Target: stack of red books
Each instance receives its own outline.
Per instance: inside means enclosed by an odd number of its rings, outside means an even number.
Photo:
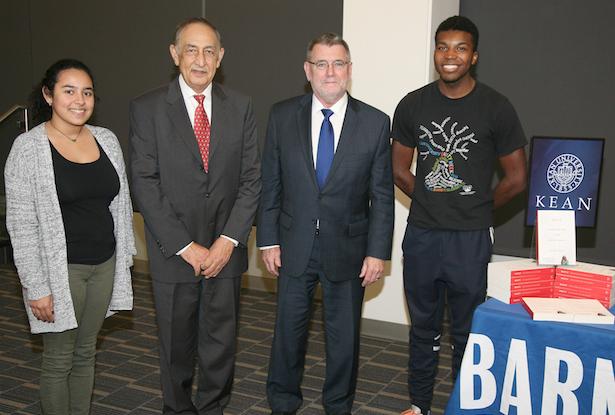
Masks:
[[[490,263],[488,269],[488,288],[487,295],[510,304],[521,302],[521,297],[544,297],[549,298],[553,297],[554,290],[555,268],[552,266],[538,266],[535,260],[525,259],[518,260],[497,262]]]
[[[615,288],[613,282],[615,275],[615,269],[607,266],[579,263],[575,266],[567,267],[559,266],[556,268],[553,292],[553,297],[558,298],[596,299],[607,308],[609,308],[615,305]]]
[[[549,268],[539,268],[511,271],[511,277],[510,304],[519,303],[522,297],[540,297],[549,298],[553,297],[554,291],[555,268],[551,267]]]
[[[560,298],[587,299],[596,299],[607,308],[613,307],[615,303],[615,267],[584,263],[580,262],[572,266],[538,266],[535,260],[527,259],[515,260],[489,263],[487,295],[509,304],[519,303],[523,297]]]

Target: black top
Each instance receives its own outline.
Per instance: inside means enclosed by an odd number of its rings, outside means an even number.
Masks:
[[[469,94],[459,99],[449,99],[441,93],[436,81],[407,95],[398,105],[393,119],[392,132],[393,139],[404,145],[418,150],[415,188],[412,197],[409,221],[417,226],[432,229],[467,230],[485,229],[492,225],[493,195],[492,180],[497,159],[526,145],[526,138],[517,114],[508,99],[493,89],[479,82]]]
[[[115,250],[114,224],[109,205],[118,193],[120,187],[119,178],[115,169],[103,149],[98,145],[100,156],[97,160],[89,163],[78,163],[67,160],[58,152],[50,142],[55,176],[56,188],[62,214],[67,243],[68,263],[92,265],[97,265],[111,258]]]

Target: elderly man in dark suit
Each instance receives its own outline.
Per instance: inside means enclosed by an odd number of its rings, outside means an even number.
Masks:
[[[302,403],[300,387],[304,364],[311,303],[316,285],[321,284],[323,296],[327,367],[323,395],[323,405],[327,414],[349,414],[352,407],[357,377],[360,320],[364,287],[381,278],[385,261],[390,258],[394,213],[394,198],[390,146],[390,120],[384,113],[349,96],[346,91],[352,69],[348,44],[337,35],[326,33],[309,43],[304,69],[314,92],[275,104],[271,110],[263,156],[263,190],[257,230],[257,241],[268,271],[278,277],[278,309],[267,386],[268,399],[273,413],[295,413]]]
[[[256,131],[250,99],[212,81],[224,54],[219,34],[211,23],[201,18],[193,18],[179,25],[170,52],[181,75],[168,85],[145,94],[132,102],[130,124],[131,159],[133,192],[144,219],[160,341],[160,359],[164,414],[220,414],[229,400],[232,385],[241,274],[247,269],[247,240],[256,211],[261,187]],[[194,359],[198,356],[198,384],[195,403],[191,400]]]

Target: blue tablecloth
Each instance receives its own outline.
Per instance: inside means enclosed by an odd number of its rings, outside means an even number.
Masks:
[[[615,415],[615,325],[592,325],[552,322],[533,321],[521,304],[508,305],[492,298],[476,309],[473,320],[472,330],[460,372],[446,410],[447,415],[463,414],[552,415]]]

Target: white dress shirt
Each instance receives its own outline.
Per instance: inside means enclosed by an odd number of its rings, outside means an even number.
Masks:
[[[312,149],[314,166],[316,166],[317,152],[321,127],[324,119],[324,115],[321,110],[326,108],[318,99],[314,94],[312,98],[311,119],[311,127]],[[333,106],[327,108],[333,112],[329,119],[333,127],[334,133],[334,151],[336,150],[339,140],[344,120],[348,102],[348,95],[344,94]]]
[[[210,126],[212,123],[211,115],[212,107],[212,98],[211,94],[212,88],[212,83],[210,83],[202,93],[198,93],[191,89],[185,81],[182,75],[179,75],[179,81],[180,89],[182,94],[187,112],[189,116],[192,127],[194,128],[195,113],[198,103],[194,96],[197,95],[204,95],[205,97],[203,104]]]

